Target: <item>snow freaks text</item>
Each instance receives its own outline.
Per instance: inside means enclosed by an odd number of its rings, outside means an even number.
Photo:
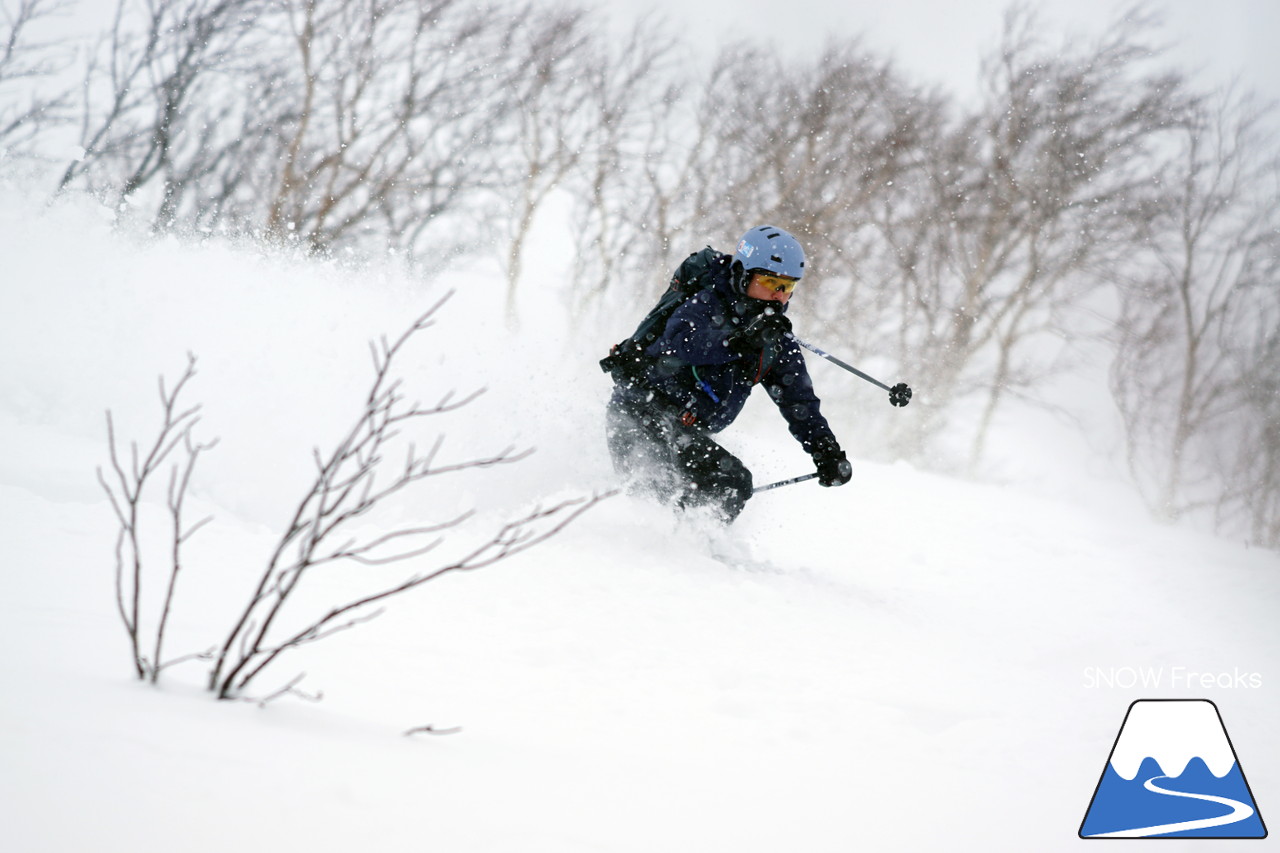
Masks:
[[[1100,667],[1090,665],[1083,670],[1083,685],[1085,689],[1128,689],[1141,688],[1155,690],[1220,690],[1259,689],[1263,687],[1263,676],[1260,672],[1246,671],[1236,667],[1228,671],[1202,671],[1183,666],[1158,667],[1142,666]]]

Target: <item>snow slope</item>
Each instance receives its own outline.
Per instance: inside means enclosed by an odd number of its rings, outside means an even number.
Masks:
[[[1151,523],[1127,501],[1071,502],[1019,484],[975,484],[855,459],[853,484],[833,491],[808,483],[758,496],[736,526],[752,561],[737,569],[707,557],[709,530],[631,497],[610,498],[549,543],[490,570],[442,579],[393,604],[382,619],[300,653],[279,667],[276,684],[301,671],[324,702],[216,703],[203,690],[203,664],[180,665],[156,689],[133,681],[112,588],[112,518],[93,473],[106,459],[103,410],[113,408],[122,436],[148,436],[157,414],[155,376],[180,371],[187,350],[200,358],[191,398],[205,404],[202,435],[222,437],[203,465],[192,499],[217,521],[192,540],[169,648],[191,652],[216,642],[307,479],[311,447],[334,441],[368,385],[367,340],[397,332],[452,285],[446,323],[424,335],[401,364],[408,386],[428,400],[452,387],[490,389],[471,407],[443,422],[448,453],[487,453],[510,443],[538,448],[524,463],[427,486],[394,511],[428,521],[460,505],[482,506],[477,531],[536,503],[609,485],[600,411],[608,386],[593,361],[616,329],[576,328],[557,304],[555,265],[537,264],[518,331],[501,322],[499,278],[483,270],[430,283],[392,265],[365,268],[220,242],[150,241],[111,227],[112,214],[77,198],[42,207],[11,184],[0,186],[0,512],[7,542],[0,610],[0,822],[6,851],[498,851],[1069,850],[1128,704],[1135,698],[1203,696],[1218,703],[1264,818],[1280,801],[1280,736],[1275,733],[1280,573],[1275,554]],[[1261,673],[1258,688],[1098,688],[1085,669],[1143,666]],[[804,460],[778,420],[754,414],[731,442],[764,481],[804,472]],[[347,594],[361,578],[329,578],[324,594]],[[428,724],[459,734],[403,736],[405,729]]]

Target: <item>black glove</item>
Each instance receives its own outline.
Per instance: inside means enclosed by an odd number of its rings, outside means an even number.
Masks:
[[[834,439],[824,439],[819,442],[811,454],[816,466],[820,485],[824,487],[840,486],[849,482],[852,477],[852,468],[844,453]]]
[[[754,352],[780,342],[786,334],[791,332],[791,321],[783,314],[772,309],[766,309],[745,324],[730,334],[726,339],[726,345],[735,352],[740,353]]]

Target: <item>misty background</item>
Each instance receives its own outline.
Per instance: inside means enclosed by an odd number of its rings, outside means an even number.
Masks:
[[[1252,84],[1256,53],[1242,48],[1239,73],[1217,52],[1209,64],[1170,23],[1184,26],[1186,5],[1115,7],[1086,21],[1063,19],[1062,5],[965,12],[977,29],[945,42],[963,54],[923,63],[892,19],[876,13],[861,33],[853,6],[795,33],[806,4],[784,16],[755,4],[591,6],[410,0],[194,0],[79,4],[70,0],[4,0],[0,29],[0,143],[5,193],[90,193],[111,207],[120,226],[278,246],[354,264],[391,258],[427,281],[486,266],[500,269],[507,323],[519,327],[528,300],[555,300],[572,322],[545,342],[568,358],[594,361],[629,332],[682,258],[706,244],[726,250],[746,227],[768,221],[789,229],[803,241],[812,261],[795,312],[814,341],[887,381],[909,381],[916,395],[908,410],[866,405],[865,389],[824,382],[824,409],[845,424],[840,441],[865,460],[904,459],[929,470],[998,479],[988,460],[1012,404],[1035,406],[1052,425],[1026,447],[1028,466],[1059,453],[1065,440],[1082,442],[1140,493],[1153,514],[1268,547],[1280,546],[1280,182],[1269,95]],[[528,257],[546,263],[547,222],[562,227],[561,287],[528,292]],[[917,32],[954,30],[945,10],[918,14]]]

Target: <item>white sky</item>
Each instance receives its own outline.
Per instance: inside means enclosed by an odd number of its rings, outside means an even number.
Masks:
[[[1013,0],[586,0],[625,13],[658,12],[691,40],[704,33],[715,42],[722,35],[767,38],[775,34],[781,49],[794,54],[821,50],[828,35],[863,35],[872,49],[891,55],[909,72],[965,95],[974,92],[980,56],[999,38],[1004,11]],[[1164,14],[1169,38],[1177,43],[1172,55],[1184,69],[1203,69],[1207,85],[1220,85],[1236,74],[1249,87],[1270,98],[1280,99],[1280,0],[1154,0],[1153,7]],[[1130,3],[1119,0],[1028,0],[1054,36],[1071,31],[1097,35]]]

